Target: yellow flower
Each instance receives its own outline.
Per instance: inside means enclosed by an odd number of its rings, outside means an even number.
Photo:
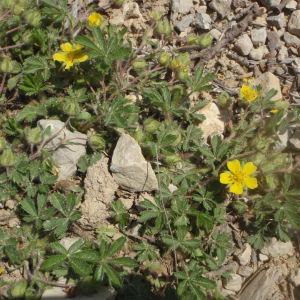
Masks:
[[[269,111],[273,114],[275,114],[279,112],[279,109],[273,109]]]
[[[249,102],[255,101],[259,95],[257,90],[256,89],[249,85],[243,84],[240,90],[240,96],[242,100]]]
[[[229,187],[230,192],[238,195],[242,194],[245,188],[253,189],[257,188],[258,184],[256,178],[251,175],[255,172],[257,168],[252,162],[248,162],[242,167],[239,160],[233,160],[227,162],[227,166],[229,170],[224,172],[220,174],[220,183],[225,184]]]
[[[5,273],[5,271],[4,267],[0,265],[0,276]]]
[[[65,69],[70,69],[75,64],[77,64],[85,61],[88,60],[88,55],[86,54],[82,51],[83,47],[82,45],[76,44],[66,43],[64,43],[60,45],[60,47],[62,51],[58,52],[53,55],[53,60],[61,62],[63,62],[65,66]]]
[[[91,27],[97,27],[101,26],[102,22],[103,24],[104,19],[102,15],[96,12],[91,13],[88,17],[88,25]]]

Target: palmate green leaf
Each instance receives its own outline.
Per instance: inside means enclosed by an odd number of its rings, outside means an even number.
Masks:
[[[114,260],[110,260],[111,263],[117,266],[121,266],[131,268],[133,268],[137,266],[137,263],[132,259],[128,257],[119,257],[117,258],[112,259]]]
[[[76,273],[81,276],[87,276],[91,274],[92,273],[92,269],[91,265],[90,265],[83,260],[81,259],[76,258],[72,256],[69,261],[71,267],[74,271]]]
[[[50,271],[59,266],[66,261],[66,256],[61,254],[58,255],[53,255],[48,258],[42,263],[41,268],[46,271]]]
[[[85,262],[89,262],[93,263],[98,262],[100,258],[99,259],[99,255],[95,250],[87,249],[85,250],[81,250],[76,252],[71,255],[72,259],[74,258],[85,261]]]
[[[50,88],[49,87],[47,84],[45,84],[44,80],[41,75],[37,74],[33,75],[29,74],[31,75],[25,75],[22,79],[18,86],[19,86],[19,89],[25,93],[28,96],[36,95]]]
[[[28,57],[24,62],[23,67],[23,73],[26,74],[33,74],[40,73],[44,81],[48,80],[50,76],[50,69],[47,61],[45,57],[37,56],[30,56],[32,57]]]
[[[65,216],[67,215],[66,203],[66,199],[61,195],[57,193],[53,194],[49,197],[50,202],[53,206],[55,208]]]
[[[211,83],[215,77],[216,76],[212,73],[210,73],[204,74],[204,73],[203,69],[199,68],[197,69],[196,70],[194,76],[187,81],[188,85],[190,86],[193,92],[200,92],[208,90],[211,88]]]
[[[47,112],[48,114],[46,107],[43,105],[27,105],[18,113],[16,119],[18,122],[25,121],[31,122],[40,117],[47,116]]]
[[[138,119],[139,108],[135,105],[131,103],[127,99],[123,98],[116,98],[110,103],[106,103],[102,106],[104,122],[106,126],[108,126],[120,128],[128,128],[132,125],[136,123]]]
[[[112,256],[121,250],[124,245],[126,241],[126,238],[125,237],[121,237],[119,238],[110,245],[110,255]]]
[[[63,255],[67,255],[68,253],[68,252],[64,246],[59,242],[53,242],[55,243],[51,243],[51,249],[55,252]]]
[[[30,216],[34,217],[38,217],[38,213],[35,206],[34,202],[30,199],[25,199],[27,200],[23,200],[20,204],[23,210],[29,214]]]
[[[122,284],[121,278],[119,274],[121,273],[119,272],[118,272],[111,267],[110,265],[106,264],[105,264],[101,267],[103,267],[103,271],[106,275],[110,283],[115,286],[120,287]]]

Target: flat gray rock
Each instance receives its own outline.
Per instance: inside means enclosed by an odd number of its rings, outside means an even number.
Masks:
[[[158,182],[155,174],[150,163],[146,161],[142,154],[141,148],[135,140],[134,138],[127,134],[122,134],[118,141],[113,153],[110,169],[116,182],[123,188],[127,190],[136,192],[147,191],[151,191],[158,190]]]
[[[173,13],[187,14],[190,11],[193,6],[193,0],[172,0],[172,9]]]
[[[291,15],[288,24],[288,30],[291,34],[295,35],[300,38],[300,10],[295,10]]]
[[[65,124],[59,120],[48,120],[44,119],[38,121],[38,126],[45,132],[44,136],[44,140],[46,140],[53,136],[53,137],[49,142],[45,144],[44,149],[51,151],[53,151],[53,155],[52,155],[54,162],[58,168],[58,180],[65,180],[71,177],[76,173],[77,167],[77,163],[80,158],[81,157],[86,154],[86,149],[87,137],[86,135],[76,131],[72,132],[65,128]]]

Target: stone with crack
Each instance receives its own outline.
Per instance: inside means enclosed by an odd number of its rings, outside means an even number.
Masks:
[[[193,6],[193,0],[172,0],[171,5],[172,3],[172,9],[173,13],[187,14],[191,9]]]
[[[279,241],[275,238],[272,238],[270,242],[268,243],[261,249],[261,253],[273,257],[287,256],[291,256],[293,255],[295,250],[291,241],[285,242]]]
[[[300,10],[295,10],[291,15],[288,24],[288,30],[291,34],[295,35],[300,38]]]
[[[118,185],[113,178],[109,171],[108,164],[108,158],[102,157],[98,162],[88,168],[84,182],[85,195],[83,203],[81,204],[82,218],[82,223],[86,223],[91,225],[96,226],[106,223],[107,218],[110,216],[109,209],[114,198],[114,194],[118,188]]]
[[[243,266],[245,266],[250,263],[252,249],[250,245],[251,244],[246,243],[245,246],[245,248],[243,252],[239,255],[238,256],[239,263]]]
[[[267,31],[265,27],[260,27],[262,28],[252,29],[251,32],[251,39],[254,45],[257,46],[264,45],[266,41],[267,37]]]
[[[197,126],[202,130],[204,140],[207,140],[208,137],[213,135],[216,134],[221,134],[224,132],[225,126],[223,121],[221,120],[220,111],[218,107],[215,103],[211,102],[212,103],[209,103],[204,107],[197,112],[205,116],[205,120]]]
[[[235,44],[235,47],[240,54],[247,56],[251,51],[253,47],[253,44],[251,40],[247,34],[245,33],[246,34],[242,34],[237,40]]]
[[[77,163],[80,158],[81,157],[86,154],[86,149],[87,137],[86,135],[76,131],[73,132],[65,128],[65,123],[58,120],[48,120],[44,119],[38,121],[38,125],[44,132],[44,139],[42,143],[46,140],[52,138],[49,142],[45,144],[44,149],[48,150],[53,152],[52,157],[54,162],[58,168],[58,181],[67,179],[71,177],[76,173],[77,167]]]
[[[210,30],[211,29],[211,25],[212,21],[209,15],[203,12],[202,12],[195,14],[195,19],[194,24],[197,28],[206,30]]]
[[[232,0],[212,0],[210,3],[210,8],[217,12],[223,19],[226,15],[228,15],[231,9],[231,4]]]
[[[225,289],[237,292],[241,289],[243,280],[241,276],[237,274],[231,274],[229,279],[226,280],[224,284],[224,287]]]
[[[266,93],[273,89],[274,90],[277,92],[272,98],[273,101],[280,100],[282,99],[282,95],[280,82],[279,78],[270,72],[264,72],[266,73],[262,73],[255,81],[255,85],[260,85],[262,89],[263,93]]]
[[[146,161],[143,155],[140,147],[133,137],[127,134],[122,134],[118,141],[113,153],[110,169],[116,182],[124,189],[130,191],[135,192],[150,191],[154,191],[158,190],[158,182],[155,174],[150,163]]]

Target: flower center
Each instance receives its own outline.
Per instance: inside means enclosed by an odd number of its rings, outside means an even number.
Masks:
[[[243,173],[242,172],[238,172],[234,174],[232,174],[232,177],[233,181],[238,183],[243,184],[244,180],[244,176],[245,177]]]

